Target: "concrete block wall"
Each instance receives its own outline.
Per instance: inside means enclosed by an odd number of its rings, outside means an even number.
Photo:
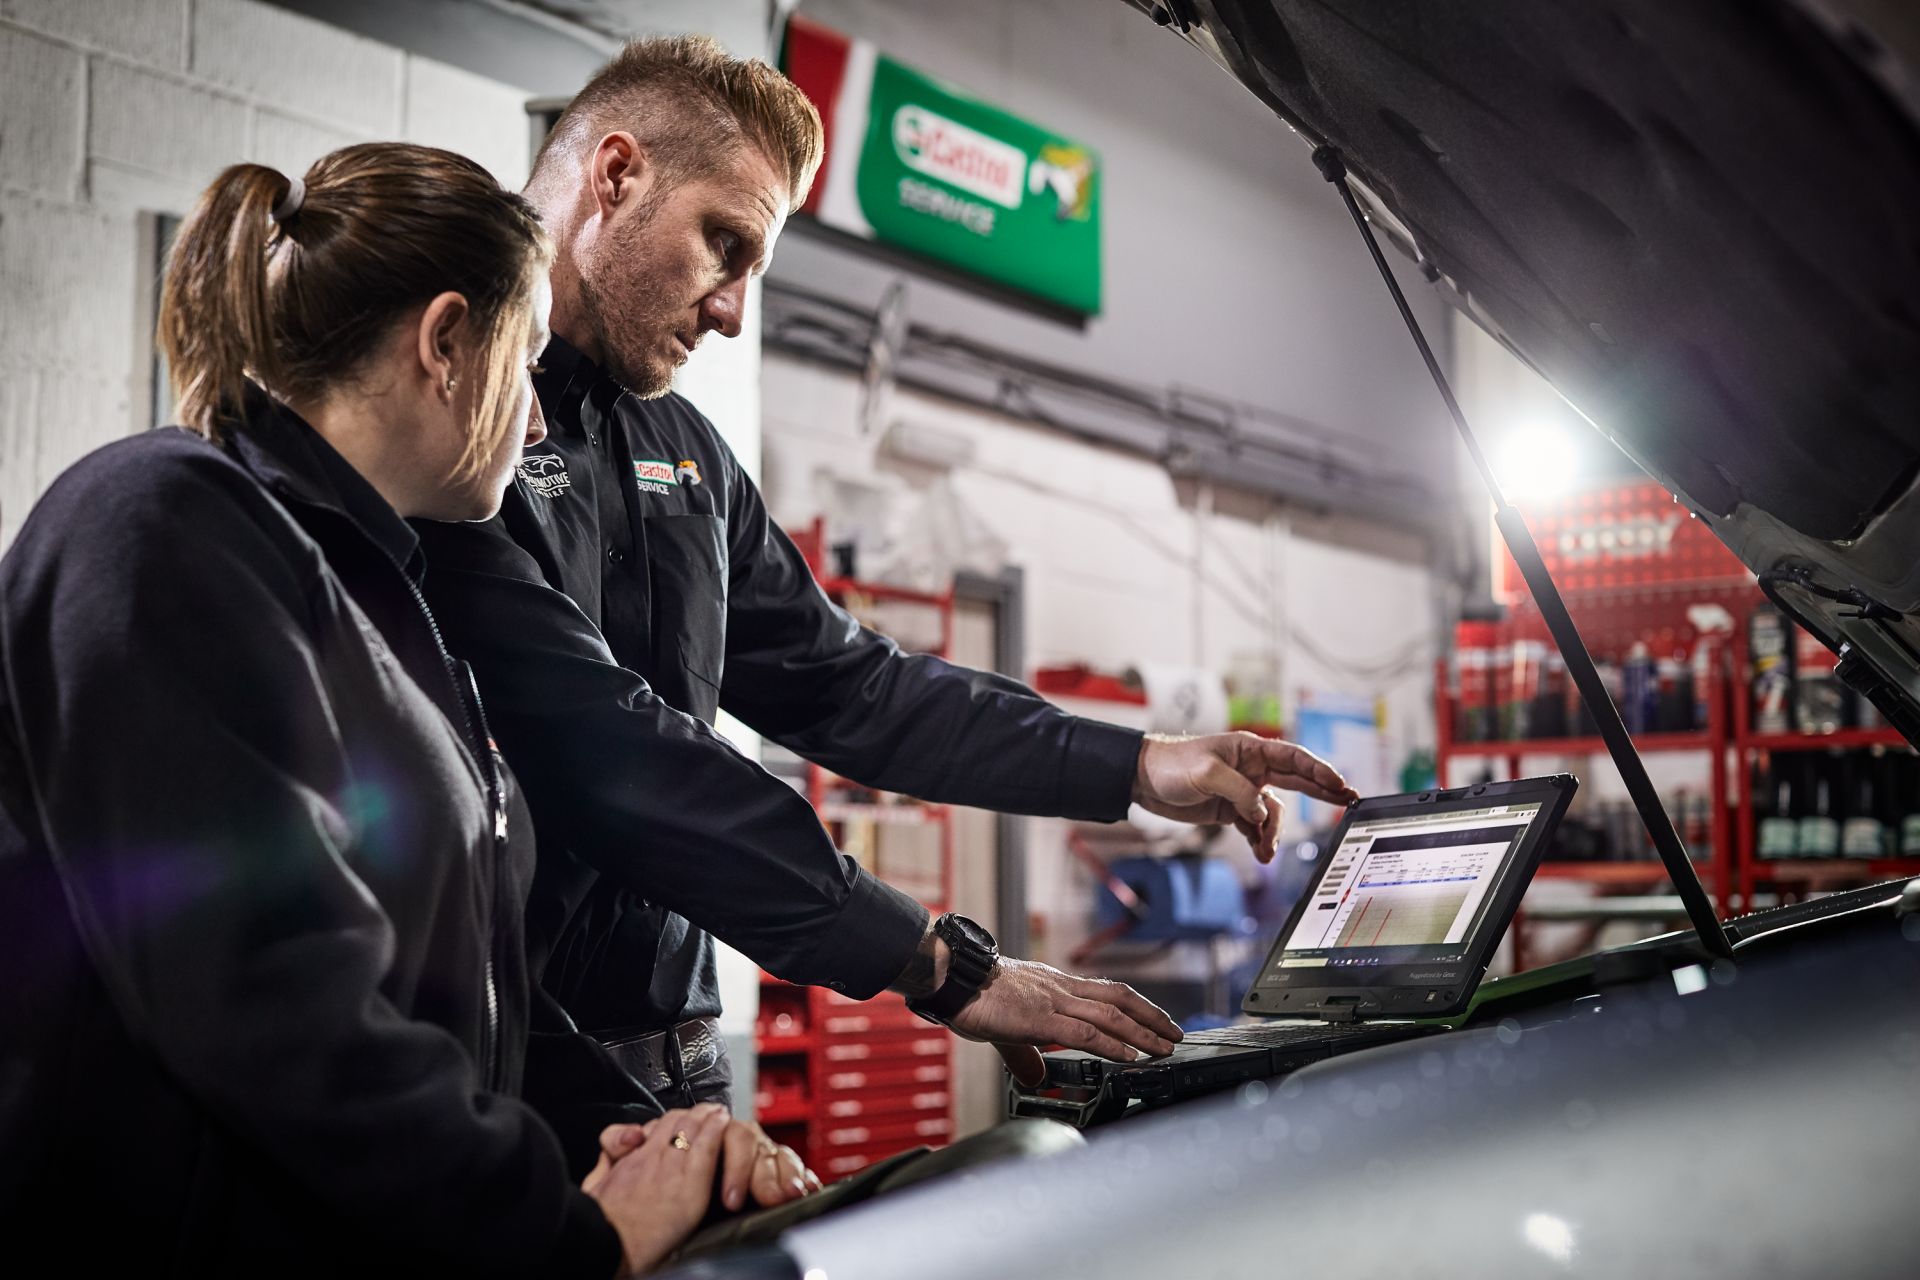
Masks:
[[[206,183],[228,164],[247,159],[298,173],[330,149],[362,140],[405,139],[458,150],[487,166],[505,184],[517,188],[527,177],[530,138],[522,91],[252,0],[0,0],[0,325],[0,550],[4,550],[34,500],[60,471],[86,451],[150,424],[152,399],[150,335],[157,277],[154,214],[184,215]]]

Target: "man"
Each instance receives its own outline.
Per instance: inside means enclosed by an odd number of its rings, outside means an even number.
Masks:
[[[865,998],[891,986],[965,1036],[997,1042],[1023,1080],[1038,1076],[1036,1044],[1063,1043],[1117,1058],[1170,1051],[1179,1029],[1132,989],[990,954],[963,922],[941,922],[835,850],[805,800],[712,733],[718,708],[837,773],[880,789],[1012,812],[1115,821],[1131,801],[1188,822],[1234,822],[1263,856],[1272,856],[1285,787],[1338,803],[1354,798],[1334,769],[1296,747],[1243,735],[1167,741],[1063,713],[1013,681],[902,652],[828,602],[712,424],[669,389],[673,372],[708,332],[739,334],[749,279],[765,269],[789,211],[801,202],[821,159],[820,119],[794,85],[764,63],[731,59],[711,40],[637,40],[592,79],[554,127],[527,190],[557,243],[550,345],[535,378],[550,437],[526,462],[499,520],[427,529],[428,594],[454,652],[474,665],[497,735],[532,801],[541,849],[527,929],[534,970],[575,1022],[667,1105],[726,1096],[730,1075],[711,1020],[719,1010],[709,929],[779,976]],[[615,1114],[577,1107],[583,1096],[614,1103],[631,1091],[577,1040],[529,1063],[529,1089],[566,1131],[584,1135]]]

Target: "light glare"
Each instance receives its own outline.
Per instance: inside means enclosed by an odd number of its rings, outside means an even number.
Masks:
[[[1502,489],[1509,499],[1550,499],[1563,495],[1573,487],[1578,469],[1578,451],[1565,430],[1549,425],[1531,425],[1511,433],[1500,446],[1494,469]]]
[[[1574,1234],[1570,1225],[1560,1217],[1544,1213],[1533,1213],[1526,1218],[1523,1225],[1523,1235],[1527,1243],[1542,1254],[1563,1266],[1570,1266],[1575,1246]]]

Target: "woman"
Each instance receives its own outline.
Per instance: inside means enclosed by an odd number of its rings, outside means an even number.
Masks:
[[[160,333],[186,428],[150,432],[92,453],[51,486],[0,567],[0,1207],[10,1263],[52,1244],[75,1274],[112,1267],[184,1275],[531,1274],[604,1278],[650,1268],[706,1211],[726,1119],[718,1109],[668,1113],[572,1187],[554,1138],[515,1098],[528,1004],[519,917],[532,857],[525,813],[490,741],[470,678],[447,655],[415,585],[422,569],[406,518],[485,519],[497,510],[524,444],[543,438],[527,369],[546,341],[548,244],[530,207],[464,158],[419,146],[361,145],[330,154],[298,181],[250,164],[223,172],[179,234],[163,294]]]

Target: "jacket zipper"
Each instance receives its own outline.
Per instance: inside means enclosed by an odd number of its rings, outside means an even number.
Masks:
[[[497,1091],[500,1085],[500,1017],[496,973],[497,923],[500,868],[504,862],[508,825],[503,779],[489,739],[476,723],[456,673],[456,663],[445,646],[444,638],[422,592],[402,565],[383,547],[362,533],[405,585],[432,638],[459,708],[467,746],[483,775],[488,802],[492,812],[494,845],[490,881],[491,892],[485,921],[488,931],[485,959],[482,972],[486,1017],[482,1032],[482,1082],[489,1091]],[[480,709],[478,689],[468,669],[467,685],[473,709]],[[352,519],[321,505],[302,503],[343,519],[359,533]]]
[[[483,1082],[488,1090],[497,1090],[500,1082],[500,1021],[496,974],[497,920],[500,868],[504,861],[508,827],[503,781],[490,739],[474,714],[485,715],[480,709],[479,692],[470,669],[456,666],[422,592],[403,568],[388,556],[413,598],[438,650],[444,671],[454,689],[470,749],[483,773],[489,805],[493,816],[493,859],[489,870],[490,890],[486,920],[488,931],[483,977],[486,1012],[482,1046]],[[463,690],[455,671],[465,670],[467,687]]]
[[[503,895],[501,881],[509,832],[504,783],[475,678],[469,666],[460,662],[456,667],[465,677],[466,698],[462,699],[463,713],[469,705],[478,722],[473,733],[481,745],[493,815],[493,858],[489,872],[490,890],[487,914],[489,933],[484,975],[488,1019],[483,1058],[488,1088],[497,1090],[500,1086],[501,1062],[495,948],[499,936],[498,917]],[[447,655],[450,677],[457,664]],[[429,610],[425,615],[438,636]]]

